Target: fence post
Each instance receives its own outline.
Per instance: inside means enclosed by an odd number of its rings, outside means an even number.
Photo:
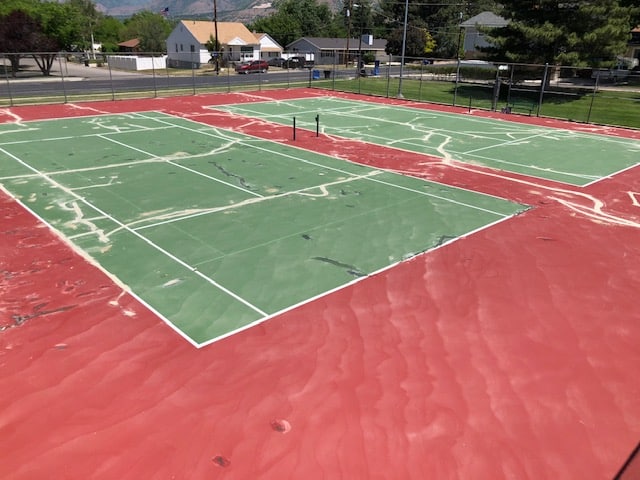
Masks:
[[[391,67],[391,55],[389,55],[387,63],[387,83],[386,94],[386,98],[389,98],[390,92],[390,83],[391,73],[390,75]]]
[[[151,54],[152,71],[152,75],[154,88],[154,98],[157,98],[158,95],[157,90],[156,76],[155,69],[155,58],[154,54]]]
[[[112,96],[112,101],[115,101],[115,88],[114,86],[112,73],[111,62],[107,56],[107,63],[109,71],[110,84],[111,88]]]
[[[7,89],[9,101],[9,105],[13,107],[13,102],[10,85],[9,77],[8,73],[8,69],[6,65],[6,59],[3,55],[3,66],[7,85]]]
[[[60,70],[61,80],[63,93],[64,99],[64,103],[67,103],[67,97],[65,85],[64,73],[62,67],[61,55],[59,53],[57,56]]]
[[[545,90],[549,64],[545,62],[545,67],[543,77],[541,83],[541,87],[538,105],[537,104],[537,109],[536,116],[540,117],[541,104],[542,106],[544,93]]]
[[[596,75],[595,82],[594,90],[592,94],[591,100],[586,121],[586,123],[590,123],[590,119],[593,105],[598,89],[599,75]]]
[[[195,52],[191,52],[191,63],[192,77],[193,95],[196,95],[196,89],[195,72],[194,53]]]
[[[334,93],[336,89],[335,86],[337,73],[337,61],[338,59],[336,54],[334,57],[334,61],[332,77],[332,91],[334,91]]]
[[[507,95],[507,105],[508,107],[511,103],[511,91],[513,83],[515,67],[516,65],[511,63],[510,68],[511,69]]]

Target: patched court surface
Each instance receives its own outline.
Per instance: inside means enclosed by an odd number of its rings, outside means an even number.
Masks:
[[[639,462],[626,463],[640,439],[640,309],[634,300],[640,279],[640,132],[354,96],[302,90],[12,108],[0,111],[0,262],[2,293],[0,300],[0,477],[15,479],[50,478],[309,478],[460,479],[632,478]]]

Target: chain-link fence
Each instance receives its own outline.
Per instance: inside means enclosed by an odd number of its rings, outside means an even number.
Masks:
[[[12,60],[12,54],[0,54],[0,107],[28,104],[61,103],[94,100],[118,100],[130,98],[150,98],[162,96],[191,95],[207,93],[286,88],[309,85],[312,73],[310,69],[300,68],[284,68],[269,65],[267,69],[250,70],[246,73],[235,71],[243,62],[220,61],[202,62],[198,54],[194,53],[192,62],[184,62],[178,67],[167,67],[166,55],[158,54],[93,54],[74,53],[28,54],[20,53],[18,66]],[[41,66],[45,61],[49,62],[50,68],[45,75]]]
[[[97,55],[61,53],[52,54],[51,71],[45,77],[32,55],[21,54],[20,65],[17,69],[9,54],[2,55],[0,69],[5,81],[0,82],[0,107],[25,104],[150,97],[299,87],[304,86],[388,97],[400,97],[413,100],[523,115],[551,117],[579,122],[640,128],[640,70],[596,69],[543,65],[495,63],[473,60],[406,58],[403,64],[398,57],[381,58],[368,65],[323,64],[319,62],[305,68],[288,68],[272,64],[245,74],[237,72],[238,63],[223,61],[203,63],[195,52],[192,61],[176,69],[167,66],[165,57],[159,54]]]
[[[623,126],[640,128],[640,70],[596,69],[541,65],[494,63],[475,60],[467,61],[409,58],[403,65],[390,59],[367,68],[362,72],[353,72],[353,80],[347,81],[344,73],[336,71],[336,82],[321,81],[314,85],[337,90],[390,97],[400,97],[421,101],[460,106],[470,109],[482,109],[514,114],[551,117],[579,122]]]

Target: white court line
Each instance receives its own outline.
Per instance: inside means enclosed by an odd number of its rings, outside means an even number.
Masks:
[[[601,137],[597,139],[615,143],[619,143],[623,145],[637,144],[637,140],[624,137],[613,136],[603,132],[593,131],[588,132],[573,130],[569,128],[544,126],[545,125],[532,125],[517,123],[507,119],[475,117],[464,113],[448,112],[444,112],[416,107],[410,105],[388,104],[379,104],[381,107],[393,109],[400,109],[419,112],[427,112],[431,117],[450,118],[460,118],[467,122],[473,123],[477,123],[485,125],[509,127],[509,132],[513,126],[517,133],[525,133],[530,130],[534,131],[545,131],[551,133],[565,133],[568,138],[586,138]],[[374,102],[370,102],[363,100],[355,100],[332,97],[326,97],[302,98],[295,100],[301,102],[311,102],[317,99],[328,99],[333,102],[351,104],[369,105]],[[352,107],[352,111],[357,112],[358,108]],[[331,108],[326,111],[331,112]]]
[[[203,275],[194,268],[160,247],[145,237],[137,233],[83,198],[70,191],[51,178],[5,151],[10,156],[40,177],[43,178],[58,188],[68,193],[106,218],[121,226],[154,248],[178,263],[189,269],[210,283],[228,293],[241,302],[259,313],[263,317],[242,327],[202,343],[197,344],[184,333],[153,308],[134,294],[133,294],[140,302],[165,321],[172,329],[176,331],[190,342],[198,347],[204,346],[254,326],[287,311],[326,295],[330,294],[335,291],[350,285],[365,278],[363,277],[342,285],[331,290],[320,294],[312,298],[286,308],[273,314],[268,314],[246,302],[240,297],[225,289],[209,278]],[[394,187],[412,191],[418,194],[436,197],[443,200],[461,204],[459,202],[446,198],[387,182],[382,182],[391,187]],[[298,157],[280,152],[274,151],[267,148],[252,145],[247,142],[237,142],[241,145],[245,145],[274,154],[301,161]],[[306,160],[301,160],[304,162],[324,168],[353,176],[353,173],[340,169],[331,167]],[[178,125],[171,126],[187,129],[185,130],[212,135],[208,132],[201,132]],[[401,262],[397,262],[381,269],[381,271],[391,268]],[[490,212],[505,218],[509,217],[495,212]],[[427,184],[437,184],[437,182],[422,181]],[[130,148],[134,148],[120,142],[115,142],[121,144]],[[472,233],[470,232],[458,238],[461,238]],[[473,208],[479,208],[472,205],[466,205]],[[373,275],[378,272],[373,272],[368,275]],[[342,181],[349,181],[354,179],[348,179]],[[320,188],[318,186],[309,188]],[[218,138],[226,138],[222,136]],[[263,139],[257,139],[263,141]]]
[[[44,174],[39,175],[55,187],[68,194],[113,222],[140,239],[155,249],[183,267],[189,270],[203,279],[207,282],[233,298],[237,300],[256,312],[264,316],[268,314],[214,280],[200,272],[195,268],[169,252],[141,234],[131,229],[126,225],[91,203],[68,188]],[[35,168],[0,147],[0,150],[31,171],[38,172]]]
[[[589,175],[563,171],[555,169],[549,169],[544,167],[519,163],[473,154],[469,156],[476,158],[495,163],[511,165],[515,167],[519,167],[524,170],[532,170],[534,174],[524,173],[527,175],[544,180],[559,181],[552,178],[539,176],[540,175],[533,175],[539,171],[551,172],[560,176],[572,177],[584,180],[598,181],[611,176],[609,175],[604,176],[600,175]],[[581,186],[583,187],[589,184],[588,182],[586,183],[581,183],[575,186]],[[516,173],[523,173],[516,170],[509,170],[509,172]]]
[[[463,121],[503,128],[504,130],[493,132],[496,135],[533,133],[543,136],[565,134],[561,139],[579,139],[584,138],[594,140],[594,137],[598,137],[598,141],[604,141],[640,149],[640,144],[634,139],[612,136],[598,132],[584,132],[568,129],[515,123],[502,119],[488,119],[455,113],[438,112],[405,105],[380,105],[376,107],[369,107],[371,102],[356,100],[332,99],[330,102],[347,103],[347,106],[334,109],[322,106],[322,111],[332,114],[372,120],[380,120],[405,126],[412,126],[407,122],[397,122],[378,117],[367,117],[359,115],[359,111],[365,112],[373,109],[394,110],[398,109],[418,113],[422,113],[424,117],[429,116],[449,119],[462,117]],[[456,131],[429,127],[421,133],[436,133],[445,132],[458,136],[467,136],[478,137],[493,140],[491,132],[483,131]],[[235,111],[257,114],[262,117],[265,113],[232,104],[218,107],[231,113]],[[292,114],[318,114],[318,109],[296,112]],[[313,102],[316,98],[305,98],[296,100],[303,103]],[[288,119],[288,115],[274,114],[267,117]],[[368,106],[363,108],[349,107],[350,102]],[[313,124],[313,122],[303,122],[302,124]],[[418,131],[414,125],[413,130]],[[341,113],[345,109],[345,114]]]
[[[74,140],[80,138],[84,138],[101,137],[109,135],[115,135],[127,133],[132,133],[149,132],[168,129],[170,127],[160,127],[156,128],[142,128],[134,130],[129,130],[116,132],[114,131],[99,132],[88,134],[58,137],[38,138],[38,142],[44,142],[66,140]],[[33,143],[33,139],[28,140],[24,140],[4,142],[0,142],[0,146],[21,144],[28,143]]]
[[[192,214],[151,224],[145,225],[134,229],[137,231],[176,222],[233,209],[248,205],[270,200],[283,198],[287,196],[296,195],[304,195],[307,190],[322,189],[331,186],[369,178],[370,177],[382,173],[380,170],[373,170],[363,175],[354,175],[348,178],[335,181],[320,185],[316,185],[302,189],[282,193],[268,196],[263,196],[257,199],[248,199],[244,201],[219,207],[212,208],[205,211]]]
[[[554,180],[545,176],[541,176],[535,172],[546,172],[593,182],[609,177],[613,174],[603,175],[591,175],[565,171],[539,166],[526,165],[521,163],[478,155],[474,152],[502,147],[537,138],[545,138],[552,134],[564,133],[568,135],[560,138],[574,140],[582,138],[588,138],[593,140],[593,134],[585,134],[566,129],[554,129],[546,127],[538,127],[531,129],[524,128],[519,130],[505,132],[496,132],[495,135],[504,135],[509,132],[521,134],[537,132],[526,137],[495,143],[491,145],[467,151],[448,150],[449,154],[461,156],[456,160],[465,163],[464,154],[490,162],[522,168],[533,172],[528,174],[544,180]],[[361,110],[354,110],[345,114],[332,109],[324,110],[331,114],[359,119],[380,120],[384,122],[409,127],[413,131],[427,135],[440,135],[452,138],[459,136],[470,136],[495,141],[494,136],[487,136],[487,131],[484,135],[468,132],[461,132],[435,128],[431,129],[405,122],[393,121],[377,117],[365,117],[357,114]],[[395,140],[366,132],[355,131],[351,128],[324,127],[324,132],[335,133],[340,136],[342,132],[346,130],[361,138],[378,140],[384,145],[396,148],[398,144],[416,147],[424,153],[434,150],[436,156],[440,156],[440,148],[421,143],[417,143],[410,138]],[[612,143],[635,148],[637,143],[629,139],[602,136]],[[264,116],[261,112],[242,107],[237,109],[242,113]],[[268,118],[288,118],[284,115],[267,115]],[[410,107],[399,107],[408,110],[423,111]],[[314,125],[309,121],[302,121],[302,125]],[[231,105],[229,112],[233,113],[236,107]],[[415,153],[415,151],[407,148],[400,149]],[[315,113],[318,111],[308,111],[308,113]],[[452,117],[446,114],[441,116]]]
[[[243,192],[254,196],[261,197],[262,195],[244,188],[211,176],[182,165],[177,163],[174,161],[164,158],[163,161],[177,167],[206,178],[236,189],[243,191]],[[161,159],[164,157],[158,157],[150,153],[138,148],[110,138],[104,138],[107,140],[125,147],[147,155],[153,159]],[[192,156],[183,158],[187,159],[196,157]]]
[[[278,316],[332,294],[343,289],[347,288],[368,278],[382,273],[393,268],[402,263],[416,257],[432,252],[452,243],[466,238],[476,233],[491,227],[518,215],[517,213],[497,220],[491,223],[482,226],[468,232],[458,237],[453,238],[433,247],[417,253],[410,257],[394,262],[383,267],[364,276],[356,278],[348,282],[323,292],[264,317],[222,335],[201,343],[197,345],[198,349],[204,347],[256,326]]]
[[[246,146],[278,155],[301,162],[324,168],[355,177],[356,174],[337,168],[328,166],[273,150],[253,144],[248,144],[239,139],[238,144]],[[458,204],[472,209],[485,210],[472,204],[468,204],[429,193],[416,190],[410,190],[418,194],[432,197]],[[216,137],[216,136],[206,131],[195,130],[179,125],[174,126],[185,129],[189,131]],[[408,188],[403,186],[387,182],[387,186],[408,190]],[[437,182],[419,179],[426,184],[436,184]],[[364,177],[365,179],[378,182],[379,180],[368,177]],[[389,169],[388,173],[396,175],[401,175]],[[264,142],[271,143],[268,140],[260,139]],[[500,215],[504,215],[494,212],[488,211],[488,212]],[[199,125],[201,125],[197,122],[192,122]],[[245,133],[240,135],[247,136]],[[448,187],[452,189],[457,187]],[[380,170],[387,171],[382,169],[376,169]],[[372,168],[365,166],[365,168]],[[223,136],[222,138],[227,138]]]

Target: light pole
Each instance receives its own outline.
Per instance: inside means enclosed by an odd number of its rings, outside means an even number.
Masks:
[[[399,98],[403,98],[402,89],[403,72],[405,60],[406,46],[407,27],[408,17],[408,0],[405,0],[405,8],[403,30],[402,48],[401,55],[401,62],[400,69],[398,90],[397,97]]]

